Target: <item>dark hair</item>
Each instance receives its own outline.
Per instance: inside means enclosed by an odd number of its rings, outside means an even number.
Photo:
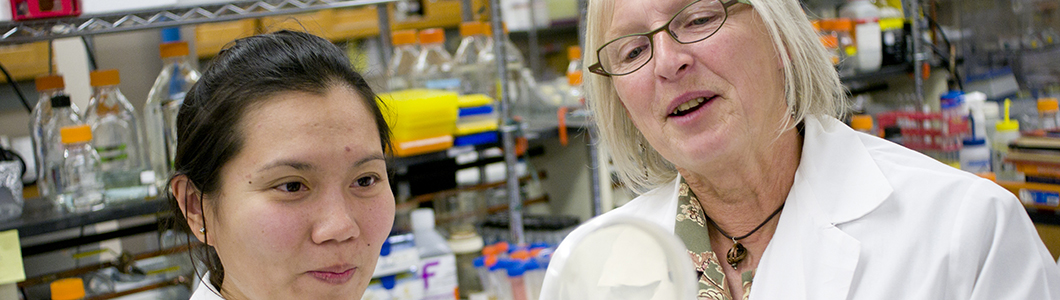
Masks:
[[[245,134],[238,125],[249,108],[277,93],[294,91],[323,95],[332,87],[348,88],[358,93],[374,118],[384,153],[391,153],[390,132],[376,100],[376,95],[362,76],[354,70],[344,51],[327,40],[307,33],[286,30],[238,39],[216,57],[187,94],[177,116],[177,148],[173,164],[174,174],[170,180],[182,174],[200,192],[199,197],[219,190],[221,169],[242,149]],[[224,270],[213,246],[195,242],[190,250],[193,257],[198,256],[211,274],[210,283],[219,290],[224,279]],[[167,188],[165,193],[174,215],[174,228],[188,234],[192,233],[175,197]]]

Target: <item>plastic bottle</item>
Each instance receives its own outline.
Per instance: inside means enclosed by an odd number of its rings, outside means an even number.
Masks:
[[[1058,125],[1060,122],[1058,112],[1060,112],[1060,104],[1056,98],[1042,98],[1037,101],[1037,107],[1039,115],[1038,119],[1039,123],[1040,129],[1048,131],[1054,131],[1058,130]]]
[[[420,255],[420,263],[416,274],[424,283],[424,295],[426,299],[455,299],[458,285],[456,259],[445,238],[435,230],[434,210],[425,208],[414,210],[411,214],[414,240]]]
[[[566,75],[570,89],[567,105],[580,105],[583,100],[584,94],[582,89],[583,77],[583,72],[582,51],[579,46],[572,46],[568,48],[568,55],[569,63],[567,68]]]
[[[846,4],[841,7],[839,14],[842,17],[851,19],[856,23],[854,34],[858,50],[856,57],[858,72],[873,72],[879,70],[882,61],[881,28],[879,22],[880,13],[877,7],[867,0],[848,0]]]
[[[502,45],[505,49],[505,62],[507,63],[508,91],[508,95],[512,101],[519,101],[520,97],[526,94],[525,85],[522,81],[524,73],[522,72],[525,67],[525,60],[521,53],[508,36],[508,30],[505,25],[502,29],[503,31]],[[500,77],[496,75],[497,69],[496,60],[496,55],[493,39],[487,39],[482,51],[479,56],[480,65],[482,63],[484,73],[488,73],[488,78],[493,78],[492,90],[489,95],[500,101],[502,98],[500,94]],[[492,25],[485,22],[484,29],[487,35],[493,37]]]
[[[92,139],[92,131],[89,125],[78,125],[61,128],[62,142],[64,146],[63,163],[60,175],[63,183],[60,193],[63,205],[69,212],[80,212],[97,210],[103,207],[103,184],[100,177],[100,158],[98,154],[89,144]]]
[[[455,76],[453,68],[452,57],[444,48],[445,37],[443,28],[431,28],[423,30],[419,33],[419,37],[422,48],[412,72],[412,76],[414,83],[414,87],[421,88],[444,90],[459,92],[461,87],[460,79]]]
[[[529,259],[523,264],[526,271],[524,274],[527,294],[527,299],[539,299],[546,270],[536,259]]]
[[[523,263],[519,262],[512,262],[507,268],[507,277],[511,290],[511,300],[527,300],[528,298],[526,284],[524,276],[526,270]]]
[[[484,245],[482,238],[473,230],[462,231],[454,233],[448,242],[456,257],[458,285],[459,287],[460,298],[468,298],[472,292],[476,292],[485,291],[477,275],[476,257],[482,249]]]
[[[413,68],[419,55],[420,51],[416,42],[416,29],[395,31],[392,35],[393,51],[388,67],[388,87],[390,91],[394,91],[408,89],[413,86],[410,82]]]
[[[960,169],[973,173],[981,173],[990,171],[991,163],[990,149],[983,138],[972,138],[963,140],[963,146],[960,151]]]
[[[42,198],[55,198],[55,185],[45,168],[44,163],[47,156],[47,150],[54,147],[49,145],[49,140],[45,136],[45,124],[53,115],[51,99],[58,96],[67,96],[64,90],[65,86],[62,75],[46,75],[35,78],[35,84],[40,96],[36,105],[32,110],[30,123],[31,137],[33,144],[35,155],[34,159],[37,178],[37,187]],[[73,111],[77,111],[76,106],[71,103],[69,105]]]
[[[485,45],[484,26],[482,22],[474,21],[469,22],[463,22],[460,26],[460,32],[462,39],[458,47],[453,60],[454,67],[461,81],[461,88],[459,92],[464,95],[475,94],[485,94],[490,91],[489,87],[492,83],[492,79],[484,76],[482,70],[485,66],[479,64],[479,55]]]
[[[86,295],[83,279],[74,277],[76,278],[71,278],[61,279],[54,281],[50,284],[50,294],[52,300],[71,300],[84,299]]]
[[[67,126],[79,125],[83,124],[82,120],[76,109],[71,102],[69,96],[62,94],[50,98],[51,112],[51,117],[43,124],[43,141],[42,146],[44,155],[43,170],[48,182],[52,184],[53,192],[51,199],[56,208],[62,207],[60,194],[63,189],[63,182],[60,174],[63,164],[64,147],[63,149],[60,129]]]
[[[108,200],[119,200],[137,198],[142,199],[143,195],[124,192],[130,188],[140,188],[140,173],[146,169],[142,147],[143,134],[133,106],[121,92],[117,86],[120,82],[118,70],[93,71],[90,75],[90,83],[94,90],[88,106],[84,113],[84,122],[92,128],[92,145],[100,156],[101,164],[100,169],[104,186],[108,189]]]
[[[858,52],[857,45],[853,37],[854,28],[854,24],[852,20],[843,18],[838,19],[822,20],[821,23],[822,32],[835,37],[836,39],[841,57],[839,58],[838,71],[841,76],[849,76],[856,73],[857,65],[855,58]]]
[[[151,167],[156,176],[155,187],[163,187],[170,177],[177,141],[176,117],[187,93],[193,84],[198,81],[201,76],[191,63],[188,57],[189,50],[186,42],[172,42],[160,44],[160,51],[163,62],[163,67],[149,92],[144,109],[144,120],[148,144],[147,151]]]
[[[992,147],[992,167],[998,180],[1013,181],[1023,181],[1023,176],[1016,169],[1012,163],[1005,162],[1004,160],[1007,155],[1009,143],[1020,137],[1019,128],[1019,122],[1010,118],[1010,113],[1011,101],[1007,98],[1004,102],[1004,119],[997,122],[995,126],[996,130]]]

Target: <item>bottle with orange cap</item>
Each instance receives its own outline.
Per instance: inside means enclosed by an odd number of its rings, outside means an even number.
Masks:
[[[63,148],[63,162],[60,174],[62,185],[60,192],[61,205],[69,212],[80,212],[97,210],[103,207],[103,183],[99,174],[100,166],[100,156],[90,145],[92,138],[92,128],[88,125],[76,125],[61,128],[61,133]]]
[[[459,92],[461,85],[459,77],[455,76],[453,68],[452,57],[444,48],[445,36],[444,30],[440,28],[431,28],[420,31],[419,36],[420,42],[422,49],[413,69],[412,75],[414,87]]]
[[[74,277],[76,278],[67,278],[54,281],[49,285],[51,294],[51,300],[71,300],[84,299],[86,295],[83,279]]]
[[[482,69],[486,67],[478,63],[479,58],[479,54],[485,45],[484,23],[477,21],[464,22],[460,26],[460,32],[462,39],[454,56],[453,64],[455,70],[461,81],[461,86],[460,93],[465,95],[472,94],[488,94],[490,90],[488,86],[492,84],[492,81],[485,77]]]
[[[40,96],[38,101],[31,114],[30,130],[35,153],[35,168],[37,176],[37,185],[41,196],[45,198],[51,198],[55,195],[54,191],[55,187],[54,183],[46,175],[44,163],[47,156],[47,150],[55,147],[49,147],[48,139],[45,135],[45,125],[48,120],[52,118],[53,113],[52,106],[52,99],[59,96],[67,96],[64,81],[62,75],[53,74],[36,77],[35,84]],[[77,107],[70,102],[69,106],[72,111],[77,112]]]
[[[1039,126],[1042,130],[1049,131],[1056,131],[1060,125],[1060,102],[1058,102],[1057,98],[1041,98],[1037,101],[1037,105],[1039,116]]]
[[[140,174],[145,168],[142,146],[142,130],[136,116],[134,108],[118,88],[120,81],[118,69],[94,71],[90,73],[90,84],[94,89],[84,116],[85,123],[91,127],[93,135],[92,146],[99,154],[101,161],[100,171],[104,185],[108,190],[108,200],[119,200],[137,198],[144,198],[141,194],[124,192],[132,188],[138,189],[141,183]]]
[[[570,102],[568,105],[579,105],[582,101],[583,95],[582,86],[584,65],[581,58],[582,52],[580,46],[572,46],[568,48],[568,56],[569,62],[566,74],[570,87],[569,97],[567,97]]]
[[[410,79],[412,71],[420,52],[416,37],[417,33],[415,29],[409,29],[396,31],[392,33],[393,53],[390,61],[388,65],[388,87],[390,91],[402,90],[411,88]]]
[[[52,184],[53,192],[49,199],[53,200],[56,207],[60,207],[61,201],[59,195],[63,189],[63,182],[61,179],[61,172],[64,156],[64,151],[61,136],[61,128],[68,126],[83,125],[82,119],[71,102],[69,95],[62,95],[58,95],[50,99],[51,111],[51,116],[43,124],[43,140],[42,144],[44,156],[43,157],[43,172],[46,177],[46,181]]]
[[[506,26],[502,22],[502,38],[499,45],[505,49],[505,58],[504,60],[507,65],[508,91],[509,98],[513,101],[518,101],[521,95],[525,94],[525,86],[521,81],[524,73],[522,71],[525,67],[525,61],[521,53],[508,36],[508,30]],[[479,55],[479,62],[483,67],[484,74],[489,78],[491,90],[490,96],[498,100],[502,100],[500,93],[500,78],[497,74],[497,64],[495,44],[493,38],[488,38],[484,46]],[[489,23],[485,23],[484,28],[486,35],[489,37],[493,36],[492,25]]]
[[[176,117],[185,96],[193,84],[198,81],[201,75],[188,56],[189,52],[188,43],[181,41],[164,43],[160,45],[160,51],[163,62],[163,68],[149,92],[144,108],[144,121],[148,146],[147,151],[151,167],[155,176],[155,187],[163,187],[171,174],[171,169],[176,150]]]

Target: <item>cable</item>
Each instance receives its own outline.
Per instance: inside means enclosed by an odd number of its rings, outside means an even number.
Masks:
[[[29,104],[25,96],[6,68],[5,69],[1,63],[0,66],[0,70],[4,74],[19,98],[19,99],[28,113],[32,113],[32,109]]]
[[[97,64],[92,45],[93,44],[87,40],[89,39],[85,36],[81,36],[81,40],[85,47],[87,55],[90,65],[90,70],[97,70]]]

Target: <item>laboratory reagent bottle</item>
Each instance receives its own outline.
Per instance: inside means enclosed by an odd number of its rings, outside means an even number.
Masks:
[[[390,91],[395,91],[408,89],[412,87],[411,81],[412,71],[420,52],[416,40],[416,29],[395,31],[392,35],[393,51],[387,70],[388,80],[388,87]]]
[[[38,101],[32,111],[30,124],[31,138],[34,149],[34,171],[37,177],[37,185],[39,193],[42,198],[51,199],[55,197],[55,185],[47,174],[44,164],[47,154],[49,140],[45,138],[45,124],[53,115],[51,99],[61,95],[66,95],[63,77],[59,75],[46,75],[35,78],[35,83],[39,96]],[[71,104],[71,106],[76,112],[76,108]]]
[[[422,49],[413,69],[413,76],[415,83],[415,87],[422,88],[459,92],[461,86],[460,79],[453,74],[453,68],[452,57],[444,48],[445,37],[443,29],[438,28],[430,28],[420,32],[419,37]]]
[[[160,51],[163,62],[163,67],[149,92],[144,108],[144,121],[147,133],[148,146],[147,151],[151,167],[156,176],[155,186],[161,188],[170,177],[176,149],[177,136],[176,117],[187,93],[193,84],[198,81],[201,75],[194,67],[188,57],[189,50],[186,42],[169,42],[160,45]]]
[[[103,208],[103,184],[100,179],[99,171],[100,163],[100,158],[98,154],[89,144],[92,139],[91,127],[87,125],[67,126],[61,129],[62,142],[64,146],[63,162],[61,174],[62,184],[61,194],[62,204],[68,212],[81,212],[97,210]]]
[[[454,56],[453,64],[461,83],[460,93],[463,95],[478,94],[485,94],[489,92],[489,87],[492,83],[492,78],[486,78],[482,69],[487,67],[479,64],[479,54],[485,45],[484,38],[485,39],[483,22],[474,21],[461,23],[460,27],[461,41]]]
[[[417,275],[424,283],[424,299],[437,300],[445,300],[455,299],[458,285],[456,259],[445,238],[435,230],[435,224],[434,211],[427,208],[415,209],[411,214],[414,241],[420,256],[420,261]]]
[[[104,70],[90,72],[90,83],[94,90],[88,106],[84,113],[84,122],[92,128],[92,145],[101,158],[100,170],[108,201],[118,201],[138,198],[142,200],[146,193],[135,192],[141,189],[140,173],[145,170],[142,142],[143,134],[133,106],[121,92],[118,86],[120,79],[118,70]]]
[[[77,110],[70,101],[70,97],[64,94],[55,96],[50,99],[51,111],[51,116],[44,122],[43,129],[43,135],[44,141],[42,144],[44,154],[43,171],[47,177],[47,181],[52,184],[54,193],[50,199],[56,208],[63,207],[60,194],[63,189],[63,182],[61,177],[61,173],[64,157],[64,149],[60,132],[61,128],[69,126],[82,125],[82,120]]]

